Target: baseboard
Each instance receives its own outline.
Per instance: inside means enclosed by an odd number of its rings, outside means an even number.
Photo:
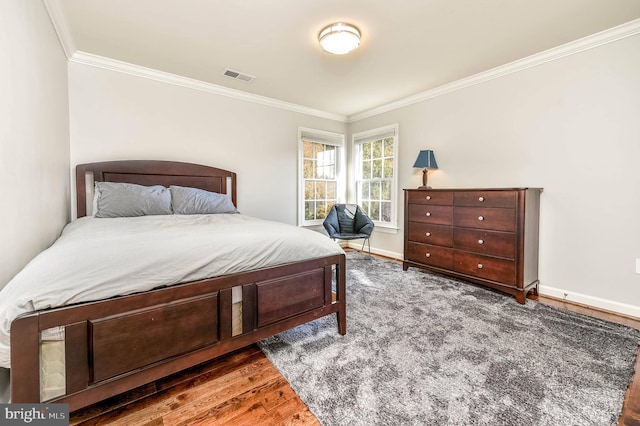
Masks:
[[[403,260],[403,254],[390,251],[378,249],[374,247],[371,247],[371,253],[389,258],[396,260]],[[342,245],[343,247],[347,247],[359,250],[362,248],[362,243],[355,242],[351,241],[346,242],[348,243]],[[368,247],[366,243],[364,251],[368,253]]]
[[[630,317],[636,318],[640,318],[640,306],[636,306],[582,294],[547,286],[540,285],[539,290],[540,294],[573,303],[585,305],[591,308],[603,310]],[[379,249],[371,246],[371,253],[374,254],[397,260],[403,260],[403,254]],[[352,248],[358,250],[362,249],[362,243],[351,241],[341,241],[341,246]],[[365,244],[365,252],[368,248]]]
[[[591,296],[551,287],[540,285],[539,290],[540,294],[571,302],[589,306],[598,309],[604,310],[631,317],[640,318],[640,306],[636,306]]]

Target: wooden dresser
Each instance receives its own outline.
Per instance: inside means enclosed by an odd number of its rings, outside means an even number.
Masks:
[[[413,266],[452,276],[494,288],[514,295],[519,303],[524,304],[526,295],[532,289],[536,295],[538,290],[538,240],[540,188],[511,188],[507,189],[433,189],[429,190],[405,189],[405,222],[403,271]]]

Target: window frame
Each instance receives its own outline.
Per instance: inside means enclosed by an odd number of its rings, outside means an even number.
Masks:
[[[362,168],[361,164],[363,159],[362,146],[365,143],[392,137],[394,141],[393,148],[393,176],[391,180],[390,196],[391,200],[391,220],[388,222],[382,221],[372,218],[377,228],[392,230],[398,230],[398,159],[399,143],[399,126],[397,122],[396,124],[389,125],[352,134],[351,138],[354,176],[355,194],[356,203],[362,206],[362,183],[364,179],[362,177]]]
[[[303,127],[299,127],[298,132],[298,226],[315,226],[322,225],[325,218],[309,220],[305,219],[305,187],[304,164],[304,141],[319,143],[336,147],[335,175],[336,187],[336,203],[343,203],[346,198],[346,163],[345,140],[345,134]]]

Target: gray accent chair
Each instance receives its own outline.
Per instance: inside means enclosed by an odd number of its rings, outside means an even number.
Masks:
[[[361,252],[364,248],[365,243],[368,243],[369,253],[371,255],[370,242],[370,237],[374,228],[374,224],[370,218],[366,215],[358,205],[354,204],[335,204],[329,212],[323,223],[323,225],[330,237],[334,240],[338,239],[345,240],[364,239]]]

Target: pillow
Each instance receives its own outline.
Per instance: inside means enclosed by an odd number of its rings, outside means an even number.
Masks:
[[[167,215],[172,214],[171,205],[171,194],[168,188],[160,185],[152,186],[145,186],[127,183],[101,182],[95,182],[96,201],[95,206],[95,217],[102,218],[127,217],[150,215]]]
[[[170,186],[172,202],[172,206],[174,214],[180,214],[184,215],[195,214],[208,214],[231,213],[235,213],[236,209],[230,198],[225,195],[190,187]]]

